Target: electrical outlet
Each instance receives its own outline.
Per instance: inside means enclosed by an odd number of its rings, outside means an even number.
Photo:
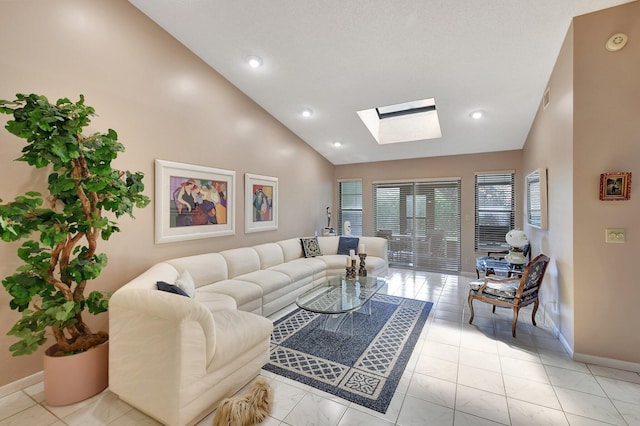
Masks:
[[[606,228],[605,231],[605,243],[625,243],[626,235],[625,229],[621,228]]]

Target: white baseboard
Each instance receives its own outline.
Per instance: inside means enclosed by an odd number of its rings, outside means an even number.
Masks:
[[[551,326],[552,330],[554,336],[557,337],[560,342],[567,353],[573,358],[574,353],[573,348],[566,339],[564,335],[561,333],[559,328],[548,311],[545,308],[544,312],[544,316],[545,324],[548,322]]]
[[[560,342],[565,349],[571,358],[575,360],[574,354],[575,355],[573,348],[565,338],[563,334],[561,334],[558,329],[557,331],[557,335]]]
[[[14,393],[43,381],[43,370],[30,376],[22,378],[14,382],[5,385],[0,388],[0,398]]]
[[[628,371],[631,371],[640,373],[640,363],[631,362],[585,354],[574,352],[573,348],[565,338],[551,317],[545,311],[545,321],[548,321],[552,327],[554,335],[556,335],[563,346],[571,358],[576,361],[591,364]]]
[[[608,358],[585,354],[578,353],[574,353],[573,359],[577,361],[586,363],[591,364],[628,371],[636,372],[640,372],[640,363],[631,362]]]

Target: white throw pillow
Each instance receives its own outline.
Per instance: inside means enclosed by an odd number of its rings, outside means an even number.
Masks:
[[[189,297],[193,298],[195,294],[195,284],[192,277],[188,271],[184,270],[182,274],[178,278],[175,284],[186,293]]]

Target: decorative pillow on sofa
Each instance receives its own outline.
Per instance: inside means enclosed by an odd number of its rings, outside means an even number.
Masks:
[[[305,258],[313,257],[322,255],[319,244],[316,237],[300,238]]]
[[[172,285],[162,281],[158,281],[157,286],[158,290],[159,290],[180,295],[187,297],[189,297],[187,293],[185,293],[182,289],[175,285]]]
[[[184,270],[182,274],[177,278],[175,285],[185,292],[188,296],[192,298],[195,294],[195,284],[192,277],[188,271]]]
[[[355,237],[340,237],[337,252],[337,254],[342,255],[349,255],[350,250],[354,250],[357,255],[357,251],[359,242],[359,238]]]

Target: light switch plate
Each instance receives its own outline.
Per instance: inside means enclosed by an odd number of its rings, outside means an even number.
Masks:
[[[605,231],[605,239],[606,243],[625,243],[626,236],[625,229],[621,228],[606,228]]]

